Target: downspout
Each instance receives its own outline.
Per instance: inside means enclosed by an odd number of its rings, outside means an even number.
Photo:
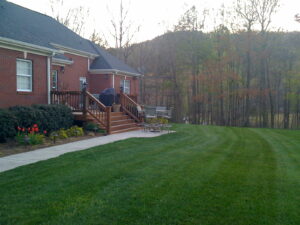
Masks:
[[[112,77],[112,87],[115,88],[115,74],[113,72]]]
[[[51,96],[50,94],[51,90],[50,79],[51,81],[50,76],[50,72],[51,74],[50,69],[50,64],[51,64],[50,60],[50,56],[48,56],[47,59],[47,94],[48,104],[51,104]]]

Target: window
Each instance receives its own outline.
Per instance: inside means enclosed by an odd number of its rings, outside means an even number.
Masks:
[[[17,91],[31,92],[32,90],[32,61],[29,60],[17,59],[16,63],[17,69],[16,67],[17,75]]]
[[[130,94],[130,80],[121,80],[121,85],[119,85],[123,88],[123,92],[126,94]]]
[[[52,83],[52,90],[57,90],[58,86],[58,72],[59,71],[55,70],[51,72],[53,73],[51,75]]]

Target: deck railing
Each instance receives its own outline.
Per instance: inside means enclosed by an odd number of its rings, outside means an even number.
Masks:
[[[51,94],[51,104],[61,104],[66,105],[74,112],[82,112],[83,110],[83,99],[82,92],[80,91],[52,91]]]
[[[74,112],[82,112],[83,118],[87,119],[87,116],[91,116],[106,130],[109,135],[111,131],[111,107],[103,104],[95,97],[85,89],[81,91],[51,91],[51,104],[61,104],[66,105]],[[120,101],[122,110],[137,122],[143,122],[143,116],[141,111],[141,107],[131,98],[127,95],[121,92],[120,97]]]
[[[109,132],[110,134],[111,122],[111,108],[110,106],[106,106],[103,104],[96,98],[90,93],[87,90],[85,93],[86,98],[85,107],[83,108],[87,110],[85,111],[84,109],[83,113],[88,113],[94,118],[101,123],[102,126],[106,128],[108,134]]]
[[[108,134],[110,134],[111,128],[111,107],[106,106],[102,103],[90,93],[84,89],[81,91],[51,91],[51,104],[62,104],[67,106],[74,112],[82,112],[85,119],[89,115],[99,122],[102,127],[106,130]]]
[[[143,120],[142,110],[140,105],[138,104],[132,99],[127,95],[124,93],[120,93],[120,101],[122,109],[125,112],[132,118],[137,122],[142,122]]]

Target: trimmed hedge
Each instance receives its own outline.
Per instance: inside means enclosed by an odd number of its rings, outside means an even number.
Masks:
[[[30,127],[34,124],[37,124],[40,130],[42,131],[46,130],[48,133],[64,128],[66,129],[71,127],[73,124],[73,117],[72,112],[67,106],[61,105],[35,105],[31,106],[17,106],[11,107],[7,110],[5,109],[1,109],[0,114],[0,127],[1,125],[0,134],[0,141],[4,142],[7,138],[15,136],[17,131],[17,126],[26,128]]]
[[[16,130],[15,128],[17,123],[17,119],[16,118],[12,113],[5,109],[0,109],[0,142],[5,142],[7,138],[14,137],[16,134]]]
[[[62,128],[66,129],[71,127],[72,126],[74,122],[73,115],[71,109],[66,106],[62,105],[33,105],[33,108],[41,112],[42,118],[41,116],[40,124],[38,124],[42,130],[46,130],[49,132],[58,130]]]

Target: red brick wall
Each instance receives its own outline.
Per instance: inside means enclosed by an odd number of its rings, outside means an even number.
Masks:
[[[53,65],[51,70],[57,70],[58,72],[58,89],[59,91],[70,90],[80,90],[80,77],[87,77],[88,71],[88,58],[70,54],[65,53],[64,55],[70,59],[71,59],[75,62],[74,63],[70,65],[66,65],[64,68],[64,72],[61,71],[61,67]]]
[[[26,92],[17,92],[16,87],[16,58],[24,58],[24,53],[22,52],[0,48],[0,108],[18,105],[45,104],[47,103],[47,57],[27,53],[27,59],[33,61],[33,91],[28,93]],[[51,70],[58,70],[58,90],[80,90],[80,77],[87,77],[88,89],[92,94],[98,94],[106,88],[109,88],[113,86],[112,75],[88,74],[88,58],[65,53],[65,56],[73,60],[75,62],[71,65],[66,65],[63,72],[60,66],[52,65]],[[126,76],[126,79],[131,80],[131,95],[138,95],[139,81],[135,77]],[[120,81],[125,78],[125,76],[115,75],[115,89],[119,94],[120,86]]]
[[[125,80],[130,80],[130,95],[135,95],[136,97],[139,93],[139,82],[138,78],[129,76],[126,76],[126,79],[125,76],[121,75],[115,75],[115,88],[118,93],[119,93],[120,89],[121,80],[127,79]]]
[[[98,94],[105,89],[113,87],[113,84],[112,79],[113,75],[111,74],[90,74],[89,77],[88,85],[89,87],[89,91],[94,94]],[[136,95],[136,97],[139,93],[139,80],[136,78],[130,76],[126,76],[126,80],[130,80],[130,95]],[[121,80],[125,80],[125,76],[117,75],[115,75],[115,81],[114,86],[117,93],[121,92],[120,91],[120,86]]]
[[[102,91],[107,88],[109,88],[113,87],[112,80],[112,75],[110,74],[91,74],[89,75],[88,84],[88,88],[90,92],[94,94],[98,94]]]
[[[20,93],[22,92],[17,92],[16,81],[16,58],[24,59],[24,53],[22,52],[0,48],[0,108],[3,108],[16,105],[23,105],[40,104],[47,103],[47,57],[43,56],[36,55],[28,53],[26,60],[32,60],[33,70],[33,91],[28,93],[29,92]]]

